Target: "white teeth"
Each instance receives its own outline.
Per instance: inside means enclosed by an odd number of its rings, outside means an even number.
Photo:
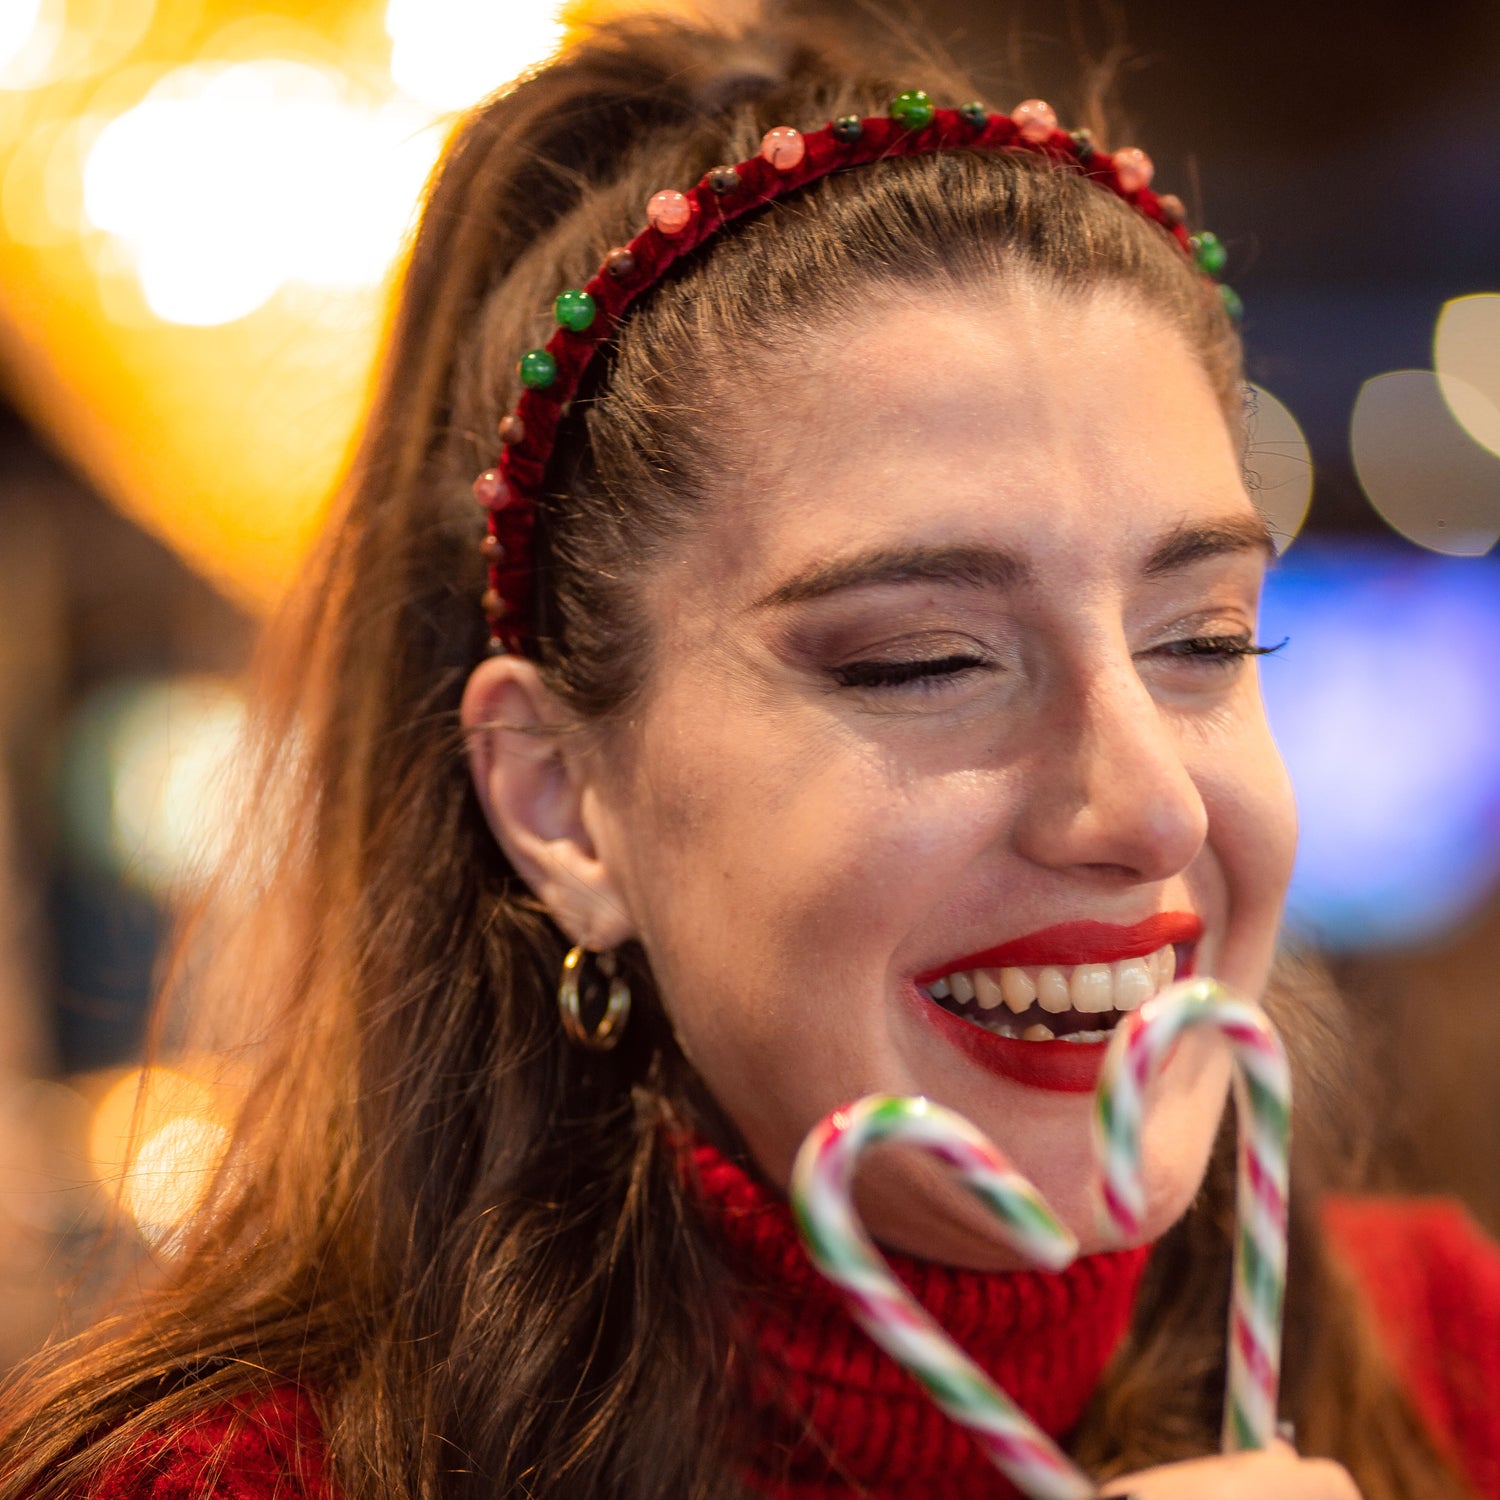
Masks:
[[[1082,964],[1074,968],[1070,984],[1070,990],[1073,1008],[1082,1013],[1103,1013],[1113,1008],[1113,981],[1110,964]]]
[[[993,1010],[1002,1004],[1002,994],[1001,987],[994,977],[992,971],[980,969],[972,972],[972,981],[976,1000],[980,1007],[986,1010]]]
[[[1155,975],[1157,991],[1162,989],[1174,981],[1176,965],[1176,950],[1170,945],[1157,951],[1153,956],[1156,966]]]
[[[1072,967],[1046,966],[1034,971],[1021,967],[985,968],[951,973],[923,987],[932,998],[962,1005],[974,1003],[982,1010],[993,1011],[1003,1007],[1019,1017],[1035,1004],[1052,1015],[1072,1011],[1084,1014],[1135,1011],[1148,999],[1174,981],[1177,955],[1170,944],[1150,954],[1109,963],[1080,964]]]
[[[1003,999],[1010,1010],[1018,1014],[1029,1008],[1037,997],[1037,988],[1023,968],[1001,968],[1000,972],[1000,988]]]
[[[1056,1039],[1052,1030],[1047,1026],[1039,1023],[1028,1026],[1021,1032],[1021,1039],[1031,1041],[1051,1041]]]
[[[1107,1040],[1113,1035],[1113,1031],[1101,1029],[1071,1033],[1061,1038],[1064,1042],[1089,1044]]]
[[[1113,984],[1114,1008],[1123,1011],[1133,1011],[1154,993],[1158,987],[1153,969],[1145,958],[1136,958],[1117,962],[1113,967]]]
[[[1038,1002],[1043,1010],[1053,1013],[1060,1013],[1071,1008],[1071,998],[1067,979],[1059,968],[1045,966],[1040,972],[1036,982]]]

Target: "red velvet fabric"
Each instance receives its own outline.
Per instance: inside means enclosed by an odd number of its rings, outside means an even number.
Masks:
[[[803,1256],[784,1204],[722,1159],[699,1147],[697,1161],[714,1219],[721,1226],[732,1257],[752,1275],[782,1280],[786,1296],[751,1300],[748,1315],[764,1362],[757,1376],[767,1407],[753,1481],[773,1500],[835,1500],[858,1484],[883,1500],[935,1495],[1000,1496],[1012,1493],[977,1459],[966,1437],[937,1415],[903,1374],[848,1322]],[[1500,1500],[1500,1253],[1459,1206],[1442,1200],[1352,1199],[1329,1203],[1325,1217],[1331,1240],[1368,1294],[1387,1348],[1433,1431],[1455,1453],[1482,1500]],[[893,1262],[904,1282],[1052,1433],[1065,1434],[1076,1418],[1124,1326],[1142,1265],[1139,1254],[1091,1257],[1061,1275],[984,1276],[898,1258]],[[305,1395],[285,1387],[269,1398],[218,1409],[183,1435],[146,1445],[89,1492],[99,1500],[336,1500],[323,1466],[315,1416]],[[815,1442],[772,1390],[781,1389],[819,1432]]]

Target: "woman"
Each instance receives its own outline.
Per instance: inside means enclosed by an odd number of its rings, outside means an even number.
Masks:
[[[894,88],[870,65],[784,22],[738,42],[665,25],[614,28],[469,119],[446,155],[420,228],[385,371],[343,514],[274,643],[254,836],[185,950],[182,986],[233,998],[257,1073],[233,1155],[191,1237],[146,1303],[17,1387],[0,1495],[686,1496],[1012,1493],[852,1327],[800,1255],[780,1196],[797,1142],[829,1108],[873,1089],[933,1095],[998,1139],[1083,1239],[1085,1258],[1056,1277],[1018,1267],[952,1183],[898,1152],[869,1166],[863,1211],[918,1293],[1111,1492],[1158,1500],[1455,1500],[1495,1481],[1496,1422],[1463,1406],[1461,1385],[1495,1374],[1495,1257],[1442,1216],[1345,1205],[1327,1221],[1344,1256],[1326,1254],[1319,1202],[1336,1169],[1337,1013],[1311,976],[1274,961],[1294,838],[1292,805],[1249,662],[1269,537],[1242,484],[1239,347],[1231,322],[1153,198],[1118,190],[1038,150],[928,149],[822,175],[655,270],[547,442],[515,372],[551,303],[636,232],[649,197],[755,155],[768,128],[883,115]],[[1224,1059],[1185,1047],[1166,1071],[1144,1146],[1152,1189],[1146,1245],[1102,1244],[1087,1209],[1087,1118],[1103,1030],[1172,974],[1197,971],[1267,1000],[1295,1053],[1300,1093],[1284,1408],[1303,1449],[1215,1458],[1230,1226]],[[1401,1368],[1352,1276],[1379,1243],[1394,1246],[1405,1327],[1427,1315],[1451,1368]],[[471,485],[504,415],[521,457],[482,478],[495,652],[487,657]],[[973,91],[921,68],[934,97],[956,106]],[[1438,1317],[1439,1283],[1467,1310]],[[559,378],[529,355],[528,382]]]

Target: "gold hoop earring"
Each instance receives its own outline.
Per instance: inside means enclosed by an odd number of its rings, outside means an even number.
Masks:
[[[627,983],[617,972],[613,953],[596,954],[598,972],[609,981],[605,1013],[592,1032],[583,1023],[580,1007],[580,972],[589,951],[579,945],[572,948],[564,958],[558,996],[558,1006],[565,1033],[574,1044],[592,1051],[608,1051],[618,1044],[630,1014],[631,996]]]

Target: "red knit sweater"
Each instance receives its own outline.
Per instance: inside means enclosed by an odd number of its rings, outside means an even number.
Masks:
[[[752,1301],[748,1317],[764,1361],[758,1379],[765,1437],[748,1480],[773,1500],[829,1500],[861,1490],[891,1500],[940,1494],[995,1498],[1014,1495],[964,1435],[922,1397],[912,1382],[850,1323],[800,1250],[785,1204],[723,1159],[700,1148],[697,1157],[712,1214],[739,1266],[780,1291]],[[1482,1500],[1500,1500],[1500,1253],[1460,1207],[1441,1200],[1359,1200],[1334,1202],[1326,1213],[1331,1239],[1367,1291],[1392,1357],[1435,1434],[1458,1457]],[[1072,1428],[1128,1322],[1146,1252],[1087,1257],[1062,1274],[982,1275],[897,1257],[892,1264],[913,1293],[1051,1434],[1062,1437]],[[91,1490],[92,1500],[337,1500],[324,1468],[317,1421],[306,1395],[286,1386],[267,1398],[243,1400],[210,1413],[188,1432],[144,1446]]]

